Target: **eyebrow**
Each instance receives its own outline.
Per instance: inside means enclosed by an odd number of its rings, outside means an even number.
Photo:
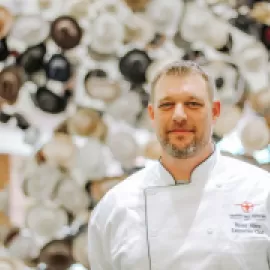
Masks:
[[[189,100],[194,100],[204,102],[204,101],[201,97],[195,96],[187,96],[186,99]],[[173,99],[173,97],[167,96],[163,97],[163,98],[159,100],[159,102],[170,101],[174,100]]]

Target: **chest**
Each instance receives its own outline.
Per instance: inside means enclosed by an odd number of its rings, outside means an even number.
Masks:
[[[268,262],[270,258],[269,225],[269,218],[267,210],[267,192],[258,193],[243,187],[224,186],[220,184],[210,186],[207,190],[191,189],[187,186],[177,186],[146,189],[144,193],[144,203],[137,209],[127,209],[125,214],[128,219],[129,223],[119,239],[118,255],[118,269],[143,269],[160,270],[167,269],[176,270],[180,269],[187,270],[195,269],[204,270],[229,269],[233,270],[270,269]]]

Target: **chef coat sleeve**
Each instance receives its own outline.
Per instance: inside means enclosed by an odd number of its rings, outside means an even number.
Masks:
[[[104,210],[99,204],[93,211],[90,218],[88,225],[88,255],[89,263],[91,270],[114,270],[112,263],[110,261],[107,241],[103,226],[105,222],[103,219],[103,215],[107,207]]]

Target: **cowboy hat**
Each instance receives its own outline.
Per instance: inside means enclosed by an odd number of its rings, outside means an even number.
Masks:
[[[13,26],[9,34],[8,38],[10,46],[13,47],[12,45],[21,44],[19,49],[25,48],[37,45],[45,41],[49,35],[50,28],[49,23],[48,21],[44,20],[42,16],[33,14],[34,15],[22,15],[17,17],[13,24]]]
[[[6,37],[9,33],[12,27],[13,23],[13,17],[11,13],[6,7],[2,6],[0,6],[0,26],[1,24],[0,31],[0,39],[2,39]]]
[[[58,17],[52,22],[50,30],[50,35],[54,42],[61,48],[65,50],[67,50],[75,48],[80,42],[82,37],[82,30],[79,24],[78,23],[75,19],[71,17],[66,15],[63,15]]]
[[[120,20],[113,14],[105,12],[102,13],[93,21],[91,29],[91,35],[90,48],[97,53],[102,54],[108,55],[117,53],[124,39],[124,27]]]

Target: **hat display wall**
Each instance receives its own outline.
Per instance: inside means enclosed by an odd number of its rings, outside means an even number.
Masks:
[[[25,168],[19,170],[20,180],[19,187],[22,197],[23,221],[16,233],[6,243],[6,251],[32,267],[64,270],[79,266],[90,270],[91,264],[87,257],[87,240],[85,227],[91,216],[91,212],[108,191],[134,172],[142,168],[149,162],[159,159],[162,149],[154,133],[147,109],[152,81],[159,69],[175,60],[193,60],[202,66],[212,79],[217,89],[217,97],[221,102],[221,113],[213,129],[213,138],[217,146],[230,152],[232,156],[255,164],[270,163],[270,155],[264,159],[257,154],[268,149],[270,124],[269,103],[269,81],[268,22],[263,10],[254,5],[245,8],[244,0],[234,5],[229,1],[137,0],[72,0],[68,1],[32,0],[30,7],[25,1],[15,9],[0,6],[0,66],[0,134],[12,129],[19,134],[19,142],[27,147]],[[3,141],[8,145],[14,145],[13,134]],[[5,236],[5,231],[0,229],[0,234]],[[239,141],[239,147],[234,144]]]

